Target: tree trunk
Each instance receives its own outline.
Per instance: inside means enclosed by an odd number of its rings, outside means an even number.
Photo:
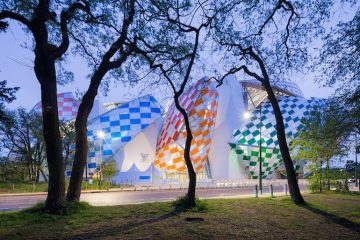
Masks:
[[[35,182],[38,183],[39,183],[40,171],[38,166],[36,166],[36,177]]]
[[[88,117],[92,109],[94,102],[95,98],[97,94],[100,83],[107,71],[104,66],[100,65],[99,69],[96,71],[91,80],[91,83],[88,89],[84,95],[81,102],[75,122],[76,140],[75,153],[75,157],[73,163],[70,181],[66,197],[67,201],[72,201],[79,202],[81,193],[81,188],[85,166],[87,163],[88,146],[87,137],[87,125]]]
[[[57,98],[57,93],[56,80],[49,82],[48,81],[41,84],[41,89],[43,114],[44,136],[46,147],[46,151],[49,173],[49,181],[48,194],[45,206],[45,208],[51,212],[56,212],[64,206],[65,198],[65,183],[64,164],[62,154],[62,144],[59,129]]]
[[[319,171],[319,190],[321,194],[322,191],[322,177],[321,168]]]
[[[327,190],[330,191],[330,181],[329,166],[329,160],[326,160],[326,172],[327,186]]]
[[[40,169],[40,173],[41,173],[43,177],[45,182],[48,182],[47,176],[46,175],[42,169]]]
[[[41,86],[41,97],[42,109],[43,129],[44,139],[46,147],[46,152],[49,174],[48,193],[45,205],[45,211],[52,213],[57,213],[63,209],[65,201],[65,184],[64,165],[62,153],[62,143],[59,128],[57,97],[57,86],[55,66],[55,61],[48,50],[47,39],[47,34],[45,24],[42,29],[41,27],[37,30],[42,32],[37,35],[39,39],[36,38],[37,45],[35,49],[35,72]]]
[[[269,81],[263,81],[263,85],[267,93],[273,109],[275,115],[276,123],[277,136],[282,157],[286,170],[289,189],[290,194],[293,201],[297,204],[304,204],[305,202],[302,196],[299,188],[293,163],[290,155],[289,150],[286,139],[285,129],[282,114],[278,102],[270,84]]]
[[[187,132],[186,139],[184,153],[184,157],[188,172],[189,178],[189,184],[188,191],[186,197],[186,208],[190,208],[195,207],[196,203],[195,201],[196,193],[195,195],[196,187],[196,174],[193,167],[190,156],[191,144],[193,137],[190,126],[188,116],[185,110],[179,103],[179,96],[174,97],[176,109],[180,111],[180,113],[183,115],[186,128],[186,134]]]

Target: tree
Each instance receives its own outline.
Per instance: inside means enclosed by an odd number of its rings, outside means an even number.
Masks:
[[[68,24],[73,20],[76,13],[80,11],[85,14],[90,12],[90,6],[84,2],[75,2],[69,5],[67,1],[58,1],[40,0],[36,3],[33,1],[14,1],[8,2],[4,1],[0,2],[0,29],[5,31],[9,24],[5,21],[12,20],[20,24],[33,37],[34,47],[33,51],[35,56],[34,67],[35,74],[40,84],[41,90],[42,115],[43,119],[43,131],[46,147],[46,151],[49,173],[49,182],[48,193],[45,205],[45,210],[52,213],[56,213],[63,210],[65,198],[65,188],[64,165],[62,153],[62,145],[59,126],[57,99],[57,81],[56,66],[69,48],[69,37]]]
[[[293,163],[290,155],[285,133],[283,119],[278,102],[271,85],[277,81],[288,77],[291,73],[304,71],[303,66],[308,62],[309,56],[307,49],[309,41],[322,32],[322,24],[327,18],[331,2],[273,0],[269,1],[251,2],[239,1],[231,11],[219,15],[215,22],[213,34],[214,40],[217,44],[215,49],[224,56],[219,62],[223,64],[227,70],[222,74],[218,72],[216,78],[221,86],[224,77],[241,72],[261,82],[272,105],[276,121],[277,136],[282,157],[286,170],[290,194],[294,202],[301,204],[305,202],[298,187]],[[221,8],[225,2],[220,1],[214,4],[214,8]]]
[[[131,36],[130,32],[131,26],[134,20],[135,12],[135,0],[109,3],[107,1],[94,7],[100,17],[89,21],[92,25],[87,25],[81,29],[83,33],[90,28],[89,34],[97,33],[97,37],[91,36],[86,36],[92,40],[89,45],[83,40],[76,38],[75,39],[81,45],[81,54],[88,59],[90,64],[94,70],[91,76],[90,83],[87,90],[83,96],[80,104],[75,122],[76,138],[75,154],[70,181],[66,197],[68,201],[80,201],[81,185],[85,166],[87,162],[88,145],[87,140],[87,123],[88,117],[91,111],[100,86],[106,74],[121,67],[133,52],[132,47],[128,47]],[[108,46],[103,53],[98,47],[100,43]],[[91,48],[95,52],[91,53]],[[122,19],[118,17],[122,15]]]
[[[339,22],[322,38],[323,42],[320,53],[315,59],[315,63],[312,69],[316,72],[318,81],[328,86],[333,86],[338,83],[336,95],[342,97],[345,103],[353,107],[355,111],[359,114],[360,84],[360,80],[358,76],[360,75],[360,59],[355,56],[359,56],[360,52],[359,44],[360,40],[360,34],[359,30],[360,26],[360,12],[359,5],[355,2],[350,6],[355,7],[356,11],[352,19],[346,22]]]
[[[75,125],[74,121],[70,121],[68,122],[61,122],[60,125],[60,133],[62,138],[63,146],[64,163],[66,167],[67,166],[69,165],[73,162],[69,160],[73,158],[75,151],[75,142],[76,138],[75,131]]]
[[[45,157],[45,146],[42,131],[42,124],[41,117],[35,113],[29,113],[24,109],[20,108],[15,111],[6,111],[6,120],[0,122],[0,129],[2,133],[0,138],[3,148],[6,152],[8,161],[18,165],[20,170],[21,166],[25,166],[27,176],[25,180],[33,182],[39,182],[40,173],[46,182],[47,177],[44,171]]]
[[[343,107],[339,106],[337,102],[335,106],[335,104],[328,101],[327,106],[319,106],[315,107],[308,117],[302,120],[303,127],[300,132],[299,137],[292,141],[292,145],[297,151],[295,158],[300,159],[308,159],[312,162],[320,166],[320,192],[322,189],[322,175],[323,171],[321,169],[324,162],[326,165],[325,179],[327,179],[327,189],[330,190],[330,183],[329,174],[330,170],[329,165],[330,160],[336,157],[340,157],[346,154],[348,150],[347,142],[349,138],[351,130],[351,127],[349,127],[347,115]]]
[[[354,15],[350,20],[343,22],[337,22],[336,26],[330,29],[330,30],[323,38],[323,44],[321,48],[320,54],[316,57],[314,66],[312,68],[317,76],[318,82],[331,87],[336,86],[337,88],[334,94],[337,102],[345,106],[348,110],[349,123],[353,128],[353,132],[356,134],[360,134],[360,81],[359,76],[360,72],[359,68],[360,64],[359,56],[360,52],[359,44],[360,40],[360,12],[359,3],[353,1],[351,5],[351,9],[357,9]]]
[[[193,138],[187,110],[184,109],[180,102],[180,98],[191,79],[192,70],[198,59],[202,44],[204,44],[211,25],[215,17],[221,10],[212,11],[207,1],[200,1],[196,2],[186,1],[157,1],[153,0],[148,3],[144,3],[140,6],[143,18],[152,20],[152,26],[144,31],[136,33],[135,53],[147,62],[149,66],[159,78],[159,81],[164,80],[169,84],[173,92],[173,97],[176,109],[180,112],[184,120],[186,131],[186,137],[184,151],[184,158],[187,168],[189,179],[189,184],[187,193],[185,197],[185,208],[193,208],[196,204],[195,200],[196,192],[196,173],[193,167],[190,154],[191,145]],[[160,27],[161,31],[154,31]],[[193,23],[192,19],[197,19]]]
[[[11,88],[6,87],[7,83],[6,79],[2,81],[0,81],[0,120],[1,122],[5,120],[5,115],[4,108],[5,110],[4,102],[9,103],[10,103],[15,100],[15,94],[19,89],[19,87]]]
[[[116,161],[112,159],[108,159],[102,163],[102,168],[101,166],[102,172],[101,171],[102,176],[106,179],[108,185],[107,189],[109,189],[110,183],[111,178],[115,176],[117,172]]]
[[[25,166],[24,165],[14,161],[7,156],[0,156],[0,182],[21,182],[25,181],[25,177],[27,174],[27,170]]]

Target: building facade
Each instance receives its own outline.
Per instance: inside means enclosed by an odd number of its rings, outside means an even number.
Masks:
[[[222,180],[255,179],[259,178],[259,165],[261,161],[263,178],[279,178],[284,171],[276,134],[276,123],[271,104],[267,99],[267,94],[260,82],[253,80],[240,81],[234,76],[230,76],[224,80],[222,85],[217,87],[217,83],[205,78],[200,80],[184,92],[180,98],[180,104],[187,112],[192,132],[194,138],[191,144],[190,157],[199,180]],[[147,95],[125,103],[103,104],[97,101],[91,114],[91,118],[88,122],[88,133],[89,149],[86,175],[96,174],[99,170],[99,165],[108,159],[116,160],[118,173],[112,180],[116,183],[147,183],[159,184],[169,182],[182,182],[187,180],[187,169],[183,157],[186,135],[186,131],[183,117],[173,103],[165,113],[157,100],[153,96]],[[302,127],[300,120],[310,114],[313,107],[320,104],[322,100],[313,98],[309,99],[304,98],[301,91],[295,83],[288,81],[281,81],[271,84],[278,99],[283,116],[288,143],[297,136]],[[60,118],[70,122],[76,115],[78,104],[69,92],[58,96]],[[297,170],[301,172],[303,162],[294,162]],[[34,109],[41,109],[38,103]]]

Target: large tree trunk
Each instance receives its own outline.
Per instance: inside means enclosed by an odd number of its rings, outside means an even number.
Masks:
[[[320,166],[319,175],[320,189],[319,190],[321,194],[323,186],[322,177],[322,169],[323,161],[320,161]]]
[[[42,107],[43,129],[44,139],[46,147],[46,154],[49,172],[48,193],[45,205],[45,210],[51,213],[57,213],[63,209],[65,201],[65,182],[64,165],[62,153],[62,143],[59,128],[57,97],[57,86],[55,66],[55,61],[49,51],[49,47],[47,44],[47,33],[45,24],[41,27],[39,27],[36,41],[37,45],[35,49],[35,72],[41,86],[41,99]]]
[[[75,153],[75,157],[73,163],[71,176],[66,197],[67,201],[74,201],[79,202],[81,193],[81,188],[84,172],[85,166],[87,163],[88,146],[87,137],[87,125],[88,117],[92,109],[94,102],[96,96],[102,79],[106,73],[106,69],[101,65],[92,77],[90,86],[84,95],[81,103],[79,107],[77,116],[75,122],[76,140]]]
[[[43,112],[43,118],[44,136],[46,147],[46,151],[49,173],[49,181],[48,194],[45,206],[46,209],[51,212],[56,212],[64,207],[65,197],[65,182],[64,165],[62,153],[62,145],[59,127],[58,112],[56,79],[52,81],[44,81],[41,85],[42,106]]]
[[[279,105],[275,95],[269,82],[270,81],[263,81],[263,85],[267,93],[273,109],[275,116],[276,120],[276,124],[277,136],[282,157],[286,170],[289,189],[290,194],[293,201],[298,204],[302,204],[305,203],[300,191],[295,172],[293,163],[290,155],[289,150],[286,139],[285,129],[283,119]]]
[[[329,160],[326,160],[326,172],[327,186],[327,190],[330,191],[330,174],[329,170],[330,172]]]
[[[196,174],[193,167],[190,156],[191,144],[193,137],[190,126],[188,116],[185,110],[179,103],[179,98],[180,97],[176,96],[174,97],[176,109],[180,111],[180,113],[183,115],[186,128],[186,134],[187,132],[186,139],[184,153],[184,157],[188,172],[189,178],[189,182],[188,191],[186,197],[186,208],[190,208],[195,207],[196,203],[195,201],[196,193],[195,195],[196,187]]]

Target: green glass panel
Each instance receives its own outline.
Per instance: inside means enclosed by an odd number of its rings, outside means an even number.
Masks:
[[[256,166],[257,164],[257,162],[252,162],[251,160],[250,165],[251,166]]]

